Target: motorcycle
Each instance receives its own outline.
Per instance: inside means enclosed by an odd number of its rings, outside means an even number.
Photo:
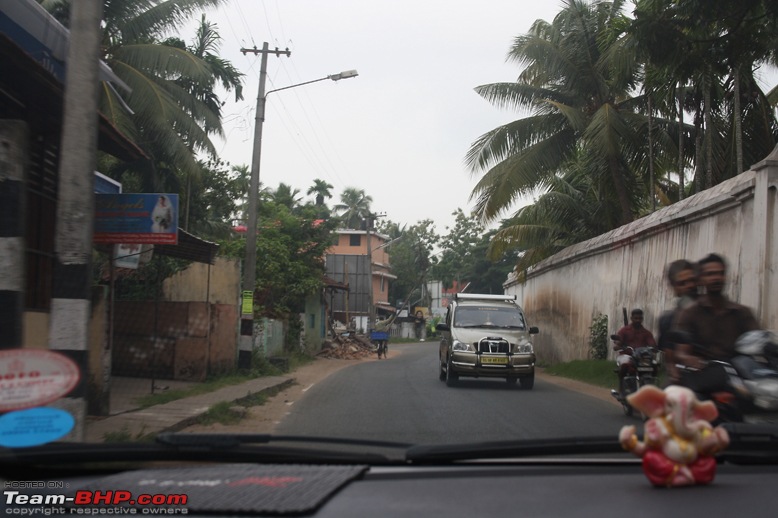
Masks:
[[[618,376],[623,365],[626,365],[626,373],[623,378],[619,390],[611,390],[611,394],[622,406],[625,415],[632,416],[635,411],[626,398],[645,385],[656,385],[659,365],[657,356],[658,350],[653,347],[639,347],[623,346],[617,360],[617,366],[614,370]],[[620,341],[620,336],[613,334],[610,338],[615,341]]]
[[[700,398],[713,401],[719,412],[718,422],[748,422],[753,423],[778,422],[778,337],[770,331],[759,330],[746,332],[738,338],[735,344],[736,355],[729,361],[715,360],[706,360],[702,369],[696,369],[683,365],[678,365],[681,375],[680,384],[692,389]],[[698,344],[694,344],[687,335],[674,331],[673,341],[679,343],[690,343],[697,352],[702,349]]]

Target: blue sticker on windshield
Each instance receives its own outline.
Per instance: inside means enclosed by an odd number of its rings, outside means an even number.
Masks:
[[[0,446],[9,447],[25,447],[41,445],[61,438],[68,434],[74,427],[75,421],[71,414],[60,409],[44,407],[23,410],[10,412],[0,417]]]

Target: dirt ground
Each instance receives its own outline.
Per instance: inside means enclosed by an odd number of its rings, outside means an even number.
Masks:
[[[277,424],[289,413],[292,406],[303,398],[307,391],[336,371],[362,362],[381,361],[391,361],[401,352],[389,349],[388,358],[379,360],[373,355],[357,359],[344,359],[318,358],[312,362],[297,369],[289,375],[295,380],[289,387],[270,397],[264,404],[247,408],[247,415],[235,425],[214,424],[210,425],[192,425],[181,432],[266,433],[273,433]],[[607,389],[556,376],[546,375],[539,368],[536,375],[540,379],[564,386],[570,389],[617,404]]]

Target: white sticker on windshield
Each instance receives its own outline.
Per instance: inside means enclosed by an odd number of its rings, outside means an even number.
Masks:
[[[33,349],[0,350],[0,412],[36,407],[52,402],[66,395],[75,388],[80,379],[80,372],[77,364],[65,355],[53,351]]]

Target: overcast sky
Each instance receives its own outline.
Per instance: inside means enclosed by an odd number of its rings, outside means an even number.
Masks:
[[[222,38],[221,54],[245,74],[244,100],[235,104],[233,97],[224,107],[226,142],[216,142],[222,157],[233,164],[251,164],[261,57],[239,51],[268,42],[271,48],[290,49],[291,57],[269,55],[266,91],[317,79],[346,70],[358,70],[358,77],[335,82],[328,80],[268,94],[262,144],[260,178],[264,186],[276,188],[281,181],[301,191],[303,197],[317,177],[334,185],[331,205],[340,201],[340,194],[347,186],[362,189],[373,198],[372,211],[385,213],[389,220],[410,225],[427,218],[434,220],[439,234],[455,221],[451,215],[458,207],[468,212],[472,205],[469,199],[475,181],[463,162],[471,143],[488,130],[516,118],[517,114],[498,110],[477,95],[473,89],[480,84],[516,80],[519,67],[504,60],[514,37],[527,32],[533,21],[542,18],[550,21],[560,8],[555,0],[233,0],[207,16],[217,24]],[[191,42],[193,31],[181,35]]]
[[[358,70],[358,77],[335,82],[327,80],[268,94],[262,144],[260,179],[263,185],[275,189],[281,181],[299,190],[304,197],[315,179],[323,179],[334,186],[330,206],[340,201],[340,193],[349,186],[362,189],[373,198],[371,209],[398,223],[411,225],[423,219],[434,219],[438,234],[453,224],[452,212],[461,207],[467,214],[473,206],[469,196],[477,180],[466,167],[464,158],[472,143],[482,134],[522,115],[493,107],[474,92],[477,85],[515,80],[520,72],[519,66],[504,59],[515,37],[526,33],[537,18],[549,21],[561,10],[562,0],[231,0],[226,6],[207,14],[217,25],[222,38],[221,54],[246,75],[243,102],[228,101],[224,108],[225,141],[216,143],[222,158],[236,165],[251,165],[261,56],[241,53],[241,48],[268,45],[292,51],[290,57],[269,55],[266,91],[306,82],[348,70]],[[181,36],[191,42],[193,30]]]

